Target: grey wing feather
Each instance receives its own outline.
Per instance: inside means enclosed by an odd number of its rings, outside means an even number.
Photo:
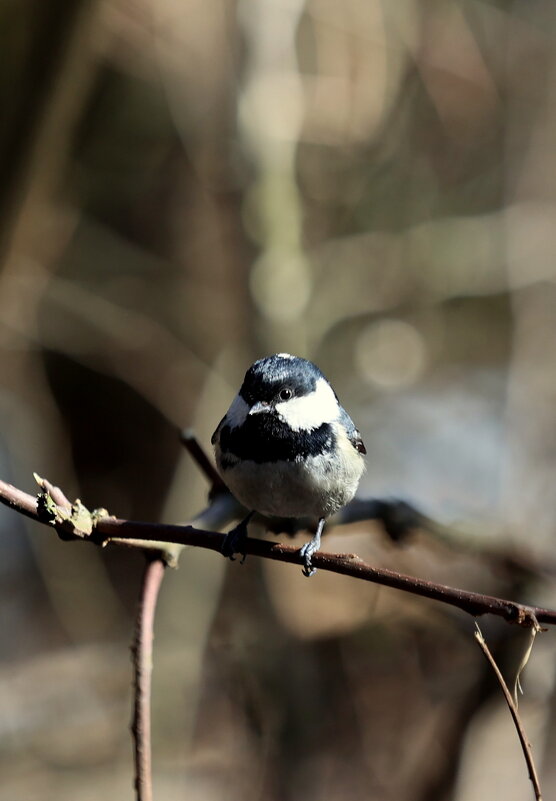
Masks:
[[[227,417],[223,417],[211,437],[211,444],[214,445],[217,441],[220,430],[226,418]]]
[[[340,421],[345,428],[346,432],[351,443],[356,450],[365,455],[367,452],[360,433],[353,422],[351,418],[344,408],[340,406]]]

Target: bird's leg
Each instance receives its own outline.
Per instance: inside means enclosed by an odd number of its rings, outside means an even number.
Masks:
[[[299,553],[304,562],[303,573],[306,577],[310,577],[316,573],[316,568],[313,567],[311,558],[314,553],[320,549],[321,540],[321,536],[324,526],[325,518],[320,518],[318,522],[317,528],[313,538],[300,549]]]
[[[233,562],[236,553],[241,553],[243,557],[241,563],[245,562],[246,554],[244,550],[245,546],[245,542],[248,536],[247,526],[255,511],[251,511],[238,525],[228,532],[223,543],[221,550],[224,556],[230,558]]]

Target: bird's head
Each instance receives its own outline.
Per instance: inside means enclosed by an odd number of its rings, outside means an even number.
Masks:
[[[310,431],[338,418],[340,408],[334,391],[320,370],[310,361],[288,354],[280,353],[256,361],[248,370],[235,402],[236,424],[240,424],[248,417],[260,414],[276,416],[293,430],[303,430]]]

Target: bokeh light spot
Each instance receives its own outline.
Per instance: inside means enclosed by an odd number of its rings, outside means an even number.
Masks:
[[[355,350],[355,360],[357,369],[365,381],[388,389],[406,386],[416,381],[423,373],[427,359],[426,345],[421,334],[413,325],[401,320],[388,319],[374,322],[364,329],[357,340]]]
[[[289,256],[266,254],[255,263],[250,276],[250,288],[253,299],[261,314],[266,317],[278,322],[294,321],[304,310],[310,297],[312,284],[308,266],[304,259],[293,254]]]

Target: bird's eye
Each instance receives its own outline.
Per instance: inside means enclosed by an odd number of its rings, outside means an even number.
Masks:
[[[293,391],[288,387],[284,387],[280,390],[279,395],[280,399],[284,401],[289,400],[293,395]]]

